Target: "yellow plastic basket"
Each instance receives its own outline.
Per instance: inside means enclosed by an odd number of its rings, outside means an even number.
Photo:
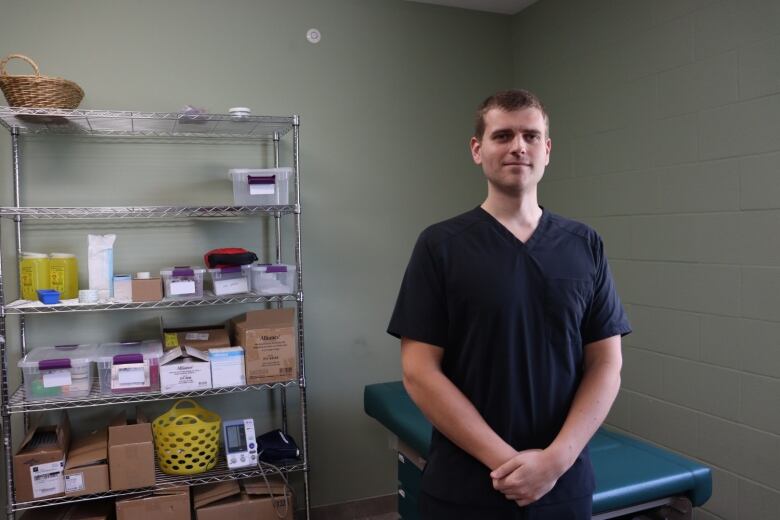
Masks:
[[[154,420],[152,426],[156,452],[159,466],[162,472],[172,475],[189,475],[201,473],[209,470],[216,466],[221,426],[221,420],[218,415],[203,408],[194,401],[189,399],[176,401],[172,408]]]

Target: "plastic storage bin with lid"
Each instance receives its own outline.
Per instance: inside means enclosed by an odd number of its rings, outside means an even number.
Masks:
[[[241,206],[264,205],[289,205],[289,181],[292,175],[292,168],[273,168],[271,169],[230,169],[229,173],[232,179],[234,200],[235,204]]]
[[[104,394],[118,394],[138,392],[159,391],[160,387],[159,370],[159,360],[163,352],[161,340],[146,340],[138,342],[125,342],[100,344],[95,355],[100,384],[100,391]]]
[[[161,269],[160,273],[163,280],[164,292],[165,298],[172,299],[197,299],[203,297],[203,277],[205,272],[205,268],[190,266],[175,266]]]
[[[251,278],[252,292],[265,295],[290,294],[294,293],[297,279],[296,274],[296,266],[283,264],[259,264],[251,266]]]
[[[89,395],[91,388],[92,376],[92,358],[97,346],[93,344],[82,344],[80,345],[63,345],[48,347],[39,347],[32,350],[22,359],[18,363],[18,367],[22,369],[26,395],[27,400],[36,400],[56,398],[70,398],[85,397]]]
[[[230,266],[218,268],[208,269],[210,276],[214,294],[218,296],[236,294],[246,293],[250,291],[249,271],[248,266]]]

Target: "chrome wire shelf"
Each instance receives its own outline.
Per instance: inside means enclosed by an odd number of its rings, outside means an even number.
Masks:
[[[16,130],[23,135],[68,134],[72,135],[118,137],[174,137],[246,139],[253,140],[278,138],[289,132],[297,121],[297,116],[274,117],[270,116],[257,116],[235,117],[228,114],[202,114],[192,115],[177,113],[95,110],[78,110],[11,107],[0,107],[0,124],[10,130]]]
[[[16,511],[34,508],[106,498],[124,497],[148,494],[154,491],[186,485],[200,485],[240,479],[275,475],[280,471],[284,473],[299,472],[308,470],[307,464],[303,461],[296,461],[276,466],[264,463],[259,467],[242,468],[235,470],[229,470],[221,455],[215,468],[202,474],[190,476],[173,476],[164,474],[156,468],[156,483],[154,487],[141,488],[137,489],[120,491],[113,491],[95,494],[72,497],[60,497],[26,502],[12,503],[11,510]]]
[[[33,302],[26,300],[17,300],[6,306],[4,310],[6,315],[27,315],[72,312],[82,312],[151,309],[193,307],[228,304],[259,303],[271,303],[297,301],[302,301],[304,295],[300,294],[265,296],[250,294],[233,295],[224,297],[207,297],[203,299],[189,300],[165,300],[150,302],[109,303],[85,304],[79,303],[75,300],[68,300],[64,303],[46,305],[39,302]]]
[[[269,205],[265,206],[202,206],[186,207],[164,206],[106,207],[0,207],[0,217],[44,220],[63,219],[125,219],[129,218],[148,219],[205,217],[206,218],[221,217],[236,217],[263,214],[290,214],[299,212],[297,205]]]
[[[21,386],[11,397],[8,404],[8,413],[21,413],[92,407],[128,403],[136,403],[208,396],[238,393],[255,390],[267,390],[276,388],[291,387],[299,384],[299,380],[292,380],[271,384],[249,385],[207,389],[187,392],[167,393],[154,392],[108,395],[100,393],[100,384],[98,380],[93,380],[90,395],[79,398],[67,398],[40,400],[27,400],[25,387]]]

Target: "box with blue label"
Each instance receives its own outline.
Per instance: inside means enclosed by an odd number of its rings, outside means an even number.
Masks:
[[[209,360],[211,367],[212,388],[236,386],[241,386],[246,384],[244,364],[244,349],[239,346],[234,347],[229,347],[209,349]]]

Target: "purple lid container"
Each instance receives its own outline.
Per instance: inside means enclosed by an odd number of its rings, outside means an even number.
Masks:
[[[116,365],[136,363],[143,363],[144,359],[143,354],[139,353],[133,353],[129,354],[119,354],[113,356],[113,364]]]
[[[66,369],[64,368],[71,369],[71,360],[67,358],[63,358],[61,359],[52,359],[42,360],[38,362],[38,366],[39,370]]]
[[[265,176],[258,176],[248,175],[247,180],[248,184],[252,185],[275,184],[275,175]]]

